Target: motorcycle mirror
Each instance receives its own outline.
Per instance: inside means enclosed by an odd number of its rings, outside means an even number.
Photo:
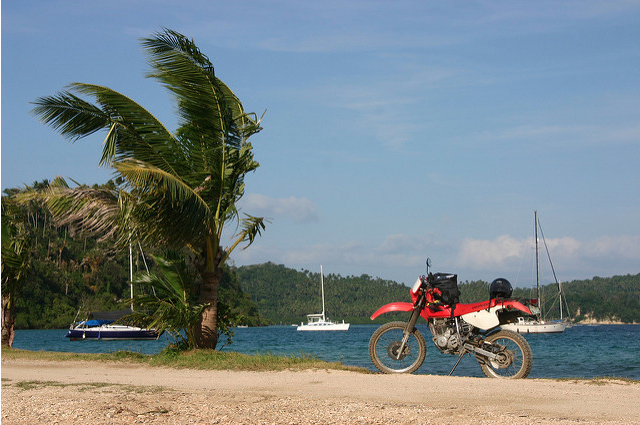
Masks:
[[[430,258],[427,258],[426,262],[427,268],[427,274],[429,271],[430,266],[431,268],[432,263]]]

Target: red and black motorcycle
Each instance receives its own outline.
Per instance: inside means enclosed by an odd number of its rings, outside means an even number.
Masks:
[[[372,320],[383,314],[393,312],[412,312],[408,322],[396,321],[384,324],[373,333],[369,343],[369,354],[376,368],[385,373],[413,373],[423,364],[426,354],[426,344],[421,332],[415,326],[420,316],[426,320],[436,348],[443,353],[457,355],[458,359],[449,374],[451,375],[465,354],[474,355],[486,377],[511,378],[526,378],[532,368],[532,352],[527,340],[516,332],[500,329],[500,325],[517,321],[518,316],[530,315],[531,311],[519,301],[511,299],[512,287],[506,279],[496,279],[491,283],[489,300],[470,304],[458,303],[460,294],[457,285],[457,274],[429,273],[431,262],[427,259],[427,275],[419,277],[410,291],[412,302],[394,302],[381,307],[371,316]]]

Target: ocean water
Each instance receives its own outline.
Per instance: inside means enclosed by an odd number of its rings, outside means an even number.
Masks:
[[[532,348],[533,356],[533,366],[529,378],[569,378],[622,377],[640,380],[640,325],[576,325],[559,334],[534,334],[524,335]],[[221,349],[225,351],[235,351],[248,354],[267,353],[282,355],[313,356],[323,360],[340,362],[346,365],[364,367],[376,372],[368,354],[368,341],[378,325],[352,325],[348,332],[298,332],[294,326],[275,326],[256,328],[238,328],[234,330],[233,343]],[[90,353],[112,352],[122,350],[151,354],[158,353],[172,341],[166,336],[162,336],[156,341],[69,341],[65,336],[67,330],[17,330],[14,342],[14,348],[36,351],[48,351]],[[447,375],[457,360],[456,356],[441,354],[430,341],[430,335],[424,323],[417,326],[427,340],[427,355],[424,363],[416,374]],[[479,377],[483,375],[476,360],[467,354],[459,364],[453,375]]]

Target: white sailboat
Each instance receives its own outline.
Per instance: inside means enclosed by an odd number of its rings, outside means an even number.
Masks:
[[[125,310],[106,312],[87,312],[87,318],[79,322],[75,321],[72,323],[66,336],[71,341],[94,340],[102,340],[106,341],[115,340],[157,340],[160,334],[154,329],[143,329],[138,327],[113,323],[134,311],[133,296],[134,298],[133,279],[133,255],[131,243],[129,245],[129,255],[130,287],[131,300],[130,310]],[[142,257],[148,273],[148,268],[143,254]],[[138,242],[141,254],[143,249]]]
[[[502,325],[503,329],[511,330],[520,333],[560,333],[564,332],[566,328],[570,326],[570,322],[564,316],[564,310],[563,305],[565,301],[562,289],[562,285],[556,276],[544,235],[542,234],[543,241],[555,280],[558,287],[558,295],[560,319],[548,322],[542,318],[543,304],[539,279],[540,271],[538,239],[538,228],[542,232],[537,215],[537,211],[534,212],[535,230],[536,278],[537,300],[537,306],[529,306],[536,316],[524,317],[518,317],[517,323],[511,323]]]
[[[297,331],[348,331],[350,324],[343,321],[340,323],[336,323],[329,320],[325,315],[324,287],[322,265],[321,268],[321,284],[322,306],[322,313],[316,314],[307,314],[308,324],[301,323],[297,328]]]

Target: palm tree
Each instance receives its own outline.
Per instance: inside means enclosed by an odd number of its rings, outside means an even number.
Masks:
[[[84,208],[93,212],[86,227],[112,231],[122,241],[133,238],[170,247],[188,247],[197,258],[201,283],[196,289],[199,303],[207,306],[202,313],[201,322],[193,337],[196,347],[214,349],[217,343],[217,292],[224,264],[233,250],[243,243],[249,246],[265,227],[264,219],[244,214],[241,218],[236,205],[244,193],[244,176],[260,166],[253,158],[252,146],[248,138],[262,129],[255,114],[245,112],[239,99],[214,73],[213,65],[191,40],[174,31],[167,29],[141,41],[152,70],[147,76],[156,79],[174,95],[179,118],[179,127],[173,134],[146,109],[124,95],[105,87],[91,84],[74,83],[55,95],[36,99],[33,113],[73,142],[103,129],[107,132],[100,164],[114,169],[126,192],[125,202],[103,208],[72,194],[73,190],[60,185],[59,190],[67,194],[56,201],[60,211],[76,212],[75,219],[83,220],[77,212]],[[238,230],[232,235],[225,234],[226,224],[236,224]],[[231,240],[229,247],[222,247],[223,240]],[[95,104],[84,100],[81,96],[93,98]]]
[[[2,197],[1,210],[1,294],[2,315],[1,332],[1,345],[12,347],[15,334],[14,329],[15,320],[14,313],[15,305],[30,267],[29,254],[29,240],[23,225],[23,214],[13,199],[6,197]]]

